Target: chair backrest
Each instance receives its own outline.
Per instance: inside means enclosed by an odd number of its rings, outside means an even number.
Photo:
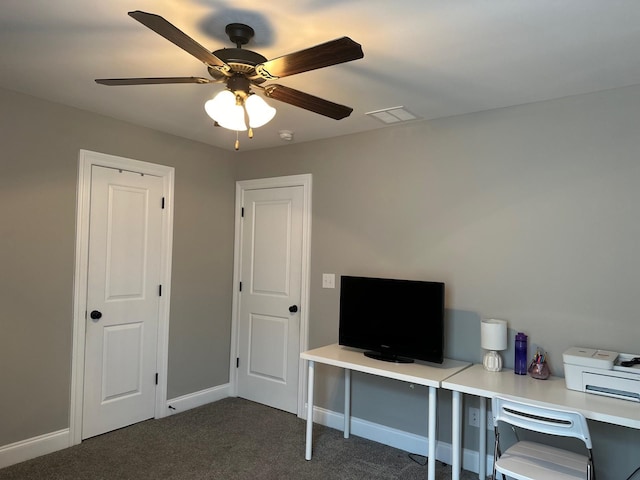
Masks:
[[[492,399],[492,407],[494,426],[500,421],[506,422],[515,426],[533,431],[555,435],[581,439],[589,450],[593,447],[586,419],[580,412],[551,408],[498,396]]]

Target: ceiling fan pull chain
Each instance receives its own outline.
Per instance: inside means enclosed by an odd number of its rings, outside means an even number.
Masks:
[[[234,147],[237,152],[238,150],[240,145],[238,135],[238,131],[236,131],[236,139]]]

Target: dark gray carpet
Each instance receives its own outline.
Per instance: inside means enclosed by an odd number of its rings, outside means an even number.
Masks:
[[[412,460],[407,452],[354,436],[344,440],[342,432],[314,424],[313,457],[311,461],[304,461],[305,441],[305,422],[294,415],[238,398],[229,398],[159,420],[150,420],[87,440],[76,446],[15,465],[0,470],[0,480],[16,480],[45,479],[49,480],[152,479],[191,479],[258,480],[262,479],[375,480],[381,479],[426,480],[427,467]],[[451,479],[451,468],[438,462],[436,470],[438,480]],[[461,480],[469,480],[478,476],[465,471]],[[423,463],[425,457],[417,457]]]

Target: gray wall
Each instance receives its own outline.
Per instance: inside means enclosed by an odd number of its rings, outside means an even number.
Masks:
[[[73,252],[78,150],[82,148],[176,167],[176,193],[169,364],[169,399],[228,382],[233,244],[234,180],[304,173],[313,173],[313,217],[310,316],[310,346],[315,347],[337,341],[339,290],[321,289],[321,273],[380,275],[445,281],[447,285],[447,356],[479,362],[479,321],[484,315],[507,318],[512,333],[522,330],[549,352],[553,372],[562,375],[561,354],[570,345],[594,346],[625,352],[637,352],[636,294],[640,271],[636,248],[640,226],[636,209],[640,201],[637,127],[640,123],[640,86],[386,129],[364,134],[261,151],[232,153],[0,89],[0,139],[3,153],[0,162],[0,381],[2,388],[0,446],[67,427],[71,353]],[[405,384],[354,375],[353,415],[378,423],[425,435],[425,389],[410,390]],[[623,479],[633,469],[640,438],[636,430],[592,422],[600,478]],[[342,411],[342,373],[327,367],[318,371],[320,405]],[[449,442],[450,395],[441,391],[439,438]],[[465,429],[465,446],[476,448],[476,429]],[[513,341],[505,361],[512,367]]]
[[[258,159],[249,152],[242,153],[237,178],[244,179],[302,173],[313,173],[313,208],[310,323],[310,347],[337,342],[339,290],[321,289],[321,273],[372,275],[446,281],[448,321],[446,356],[480,362],[479,322],[481,317],[492,316],[509,320],[510,344],[505,356],[507,366],[513,366],[513,336],[518,330],[528,333],[531,347],[538,345],[548,352],[553,373],[563,376],[562,351],[571,346],[589,346],[624,352],[638,352],[639,333],[637,300],[640,273],[638,206],[640,202],[640,138],[640,86],[390,128],[329,140],[262,151]],[[353,415],[425,436],[425,390],[410,390],[406,384],[358,375],[354,376]],[[603,478],[623,479],[633,470],[640,437],[636,430],[593,423],[598,469]],[[338,369],[324,368],[318,372],[320,406],[342,412],[342,377]],[[441,416],[439,438],[450,441],[449,422],[447,414]],[[464,445],[475,448],[477,429],[467,428]],[[450,394],[441,393],[443,412],[449,411]],[[629,401],[628,409],[639,408]]]
[[[0,383],[1,387],[0,446],[69,427],[69,412],[76,193],[79,149],[86,149],[175,167],[175,203],[172,286],[169,350],[168,399],[227,383],[229,370],[235,160],[229,152],[5,90],[0,90],[0,220]]]

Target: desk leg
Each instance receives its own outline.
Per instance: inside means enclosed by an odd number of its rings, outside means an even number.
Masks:
[[[437,409],[437,392],[435,387],[429,387],[429,409],[428,416],[429,414],[428,423],[428,480],[435,480],[436,445],[437,441],[436,437]]]
[[[311,460],[312,454],[312,440],[313,418],[313,406],[314,384],[314,361],[308,360],[308,396],[306,432],[306,443],[305,460]]]
[[[487,401],[484,397],[480,397],[479,422],[480,425],[479,432],[479,480],[486,480],[486,455],[487,433],[486,427],[487,423]]]
[[[349,438],[350,434],[350,426],[351,394],[351,370],[346,368],[344,369],[345,381],[345,394],[344,417],[344,439]]]
[[[452,480],[459,480],[461,471],[461,456],[462,434],[462,426],[461,422],[462,412],[462,393],[458,391],[453,391],[452,394]]]

